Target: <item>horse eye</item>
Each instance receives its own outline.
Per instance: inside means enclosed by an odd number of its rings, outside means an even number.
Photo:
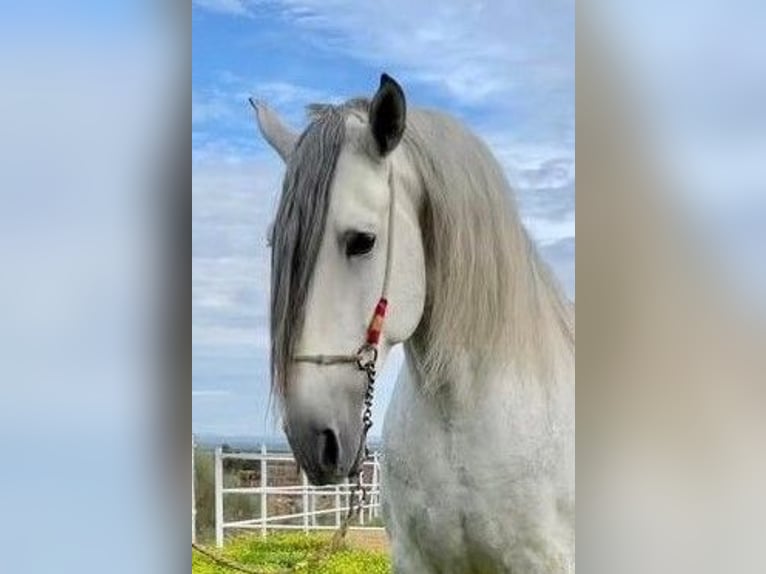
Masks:
[[[346,246],[345,250],[348,257],[363,255],[369,253],[372,249],[375,243],[375,235],[370,233],[354,232],[347,236]]]

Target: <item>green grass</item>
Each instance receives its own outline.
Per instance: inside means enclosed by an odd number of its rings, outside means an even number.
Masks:
[[[259,536],[242,536],[227,542],[225,549],[218,554],[252,567],[263,568],[265,572],[271,571],[276,572],[285,568],[296,568],[296,572],[303,572],[307,574],[385,574],[390,572],[389,558],[385,553],[347,548],[331,553],[325,552],[330,538],[324,534],[299,534],[272,534],[263,539]],[[192,561],[192,574],[231,574],[231,570],[214,564],[206,557],[193,552]]]

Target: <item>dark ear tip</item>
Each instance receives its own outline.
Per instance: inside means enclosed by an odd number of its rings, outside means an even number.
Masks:
[[[403,92],[402,88],[395,79],[386,73],[382,73],[380,79],[380,84],[379,88],[390,87],[395,88],[398,92]]]

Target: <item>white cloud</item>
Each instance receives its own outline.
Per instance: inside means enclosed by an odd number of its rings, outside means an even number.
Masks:
[[[401,0],[389,2],[357,2],[349,0],[285,0],[281,3],[287,15],[297,25],[321,33],[317,39],[321,47],[342,51],[349,56],[378,65],[399,67],[419,80],[442,88],[462,103],[475,104],[504,98],[520,87],[526,89],[533,85],[558,88],[570,84],[573,78],[574,34],[573,8],[569,2],[544,3],[531,1],[487,2],[472,0],[446,3],[416,2]],[[342,42],[327,41],[327,32],[342,35]]]
[[[271,106],[278,107],[296,105],[304,105],[311,102],[330,102],[334,99],[324,91],[283,81],[273,81],[253,84],[252,93],[269,102]]]
[[[570,215],[561,220],[557,220],[538,218],[524,218],[524,224],[536,242],[541,246],[546,246],[554,244],[561,240],[575,237],[575,223],[574,212]]]
[[[520,141],[511,134],[495,131],[486,133],[485,138],[495,156],[502,165],[515,194],[523,223],[540,247],[548,247],[566,239],[575,238],[575,169],[574,150],[563,145],[543,145]],[[559,272],[561,260],[550,262],[561,278],[564,274]]]
[[[238,15],[243,16],[249,14],[246,0],[193,0],[193,4],[211,11],[224,14]]]
[[[420,2],[397,0],[386,2],[360,2],[353,0],[282,0],[271,3],[294,25],[316,33],[313,39],[318,49],[340,52],[347,56],[389,69],[398,68],[414,79],[440,88],[462,103],[471,104],[501,101],[519,89],[537,89],[542,94],[573,87],[574,67],[574,7],[570,1],[540,2],[527,0],[499,1],[464,0],[446,3]],[[201,0],[197,4],[210,9],[245,16],[258,10],[258,2]]]
[[[264,156],[241,157],[240,161],[232,162],[225,156],[212,154],[195,162],[193,174],[192,245],[192,283],[193,345],[210,346],[242,345],[264,349],[268,348],[267,318],[269,283],[269,252],[266,242],[267,229],[273,217],[281,173],[280,166]]]
[[[258,252],[249,256],[210,258],[192,256],[192,298],[193,308],[221,310],[240,308],[245,305],[253,305],[255,299],[264,299],[268,291],[268,268],[267,253]]]
[[[248,98],[252,97],[266,101],[274,109],[280,112],[284,119],[296,129],[305,123],[305,105],[315,102],[326,102],[331,103],[340,102],[341,98],[321,89],[284,81],[262,81],[249,79],[229,72],[221,72],[214,87],[192,90],[192,125],[201,128],[211,124],[217,128],[226,127],[252,128],[253,142],[259,139],[255,131],[255,122],[252,109],[248,102]]]
[[[574,302],[575,296],[575,239],[572,237],[542,246],[540,252],[543,257],[554,271],[569,298]]]
[[[209,122],[219,122],[223,120],[228,119],[232,116],[232,108],[226,95],[217,90],[209,91],[202,93],[192,90],[192,125],[196,125]]]

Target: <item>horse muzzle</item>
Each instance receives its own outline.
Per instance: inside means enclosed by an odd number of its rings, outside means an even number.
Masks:
[[[344,431],[329,427],[322,428],[314,427],[302,430],[288,424],[285,429],[290,445],[299,464],[304,471],[310,483],[317,485],[337,484],[356,472],[360,460],[359,447],[361,439],[361,432]]]

